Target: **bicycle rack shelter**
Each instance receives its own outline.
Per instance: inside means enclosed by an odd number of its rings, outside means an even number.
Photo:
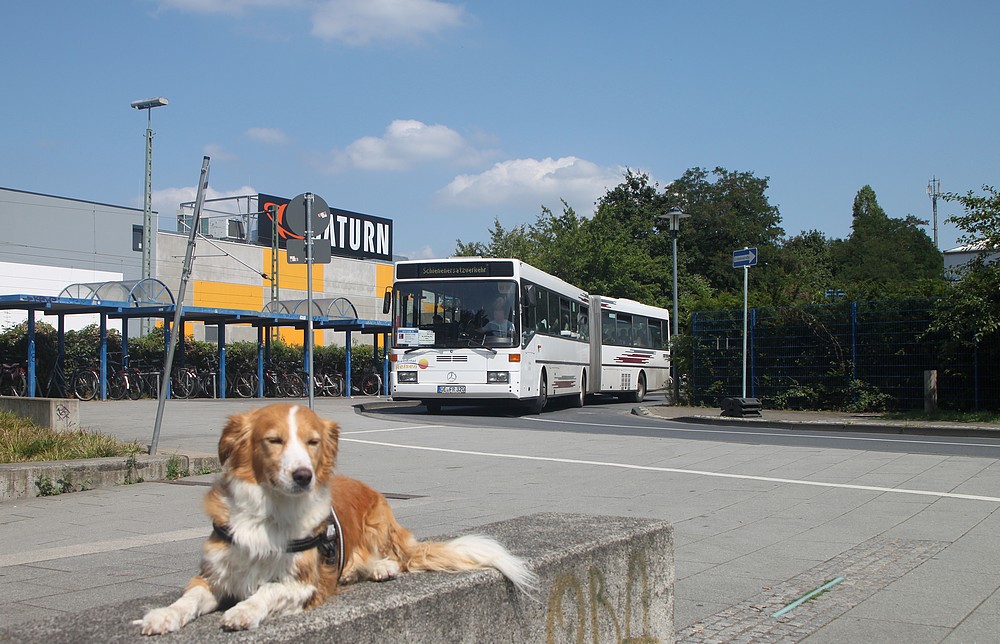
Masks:
[[[122,321],[122,363],[126,362],[128,354],[128,322],[137,318],[162,318],[167,343],[177,303],[168,287],[157,279],[149,278],[144,280],[77,284],[69,285],[57,296],[22,294],[0,295],[0,310],[22,310],[27,312],[27,348],[25,358],[27,369],[27,396],[34,397],[37,390],[36,325],[35,314],[40,312],[48,316],[57,316],[58,346],[57,364],[62,367],[65,357],[65,315],[98,314],[100,318],[99,362],[100,400],[106,400],[108,367],[107,354],[107,327],[109,319]],[[181,323],[196,322],[217,326],[219,367],[216,397],[226,397],[225,377],[226,329],[232,324],[252,325],[258,328],[258,382],[263,384],[264,352],[271,335],[264,331],[277,327],[292,327],[306,332],[308,308],[306,300],[272,302],[261,311],[253,311],[186,306],[182,310]],[[373,334],[377,356],[378,334],[384,335],[383,372],[383,388],[388,384],[388,342],[391,326],[390,321],[358,319],[355,307],[346,297],[313,300],[313,329],[340,331],[346,334],[346,395],[350,397],[350,378],[352,333]],[[264,395],[260,386],[257,395]]]

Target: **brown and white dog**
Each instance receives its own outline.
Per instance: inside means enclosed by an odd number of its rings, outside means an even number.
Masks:
[[[410,532],[397,523],[385,498],[366,484],[332,473],[338,453],[339,427],[303,406],[275,404],[230,417],[218,445],[223,471],[205,498],[205,508],[215,529],[204,545],[199,574],[191,580],[182,596],[170,606],[154,609],[135,622],[146,635],[173,632],[199,616],[235,602],[222,616],[222,626],[228,630],[254,629],[267,617],[291,614],[317,606],[337,591],[338,585],[366,579],[379,581],[391,579],[402,571],[460,571],[491,567],[498,569],[521,590],[530,593],[538,579],[521,560],[488,536],[465,536],[446,542],[418,542]]]

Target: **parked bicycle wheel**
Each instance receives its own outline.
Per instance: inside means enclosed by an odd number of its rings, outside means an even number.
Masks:
[[[238,397],[245,398],[251,398],[256,396],[258,380],[257,374],[252,372],[243,372],[237,374],[233,381],[233,391]]]
[[[342,395],[343,387],[342,382],[338,385],[336,377],[326,373],[316,375],[317,381],[317,391],[324,396],[336,397]]]
[[[96,372],[91,370],[82,370],[75,373],[71,382],[71,388],[75,396],[79,399],[85,401],[93,400],[97,395],[99,391],[99,378]]]
[[[373,372],[362,375],[360,389],[362,394],[368,396],[378,396],[381,390],[382,380],[380,376]]]
[[[280,395],[287,397],[300,398],[306,396],[305,382],[294,373],[286,372],[279,374],[279,380],[278,387]]]
[[[193,370],[187,369],[183,369],[173,376],[171,382],[171,392],[173,396],[177,398],[186,399],[197,395],[199,384],[199,380],[197,375]]]
[[[18,365],[11,366],[6,364],[3,376],[3,386],[0,395],[21,397],[25,395],[27,385],[25,371]]]
[[[143,377],[137,368],[130,368],[124,374],[126,386],[128,393],[128,397],[132,400],[137,400],[141,398],[144,392]]]
[[[123,400],[128,394],[128,390],[127,381],[123,372],[109,369],[107,377],[107,394],[109,398],[116,400]]]

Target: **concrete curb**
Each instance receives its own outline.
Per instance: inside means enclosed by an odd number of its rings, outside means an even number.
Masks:
[[[494,569],[458,574],[433,573],[405,574],[387,584],[365,583],[350,586],[322,606],[300,614],[265,621],[257,631],[229,633],[220,629],[220,612],[204,616],[168,637],[172,643],[330,641],[334,642],[432,644],[443,642],[652,641],[674,642],[674,590],[673,527],[664,520],[548,513],[483,526],[476,531],[493,536],[526,562],[540,577],[539,597],[532,599],[520,593]],[[67,643],[148,642],[130,622],[142,616],[148,609],[173,603],[180,592],[125,602],[85,612],[0,629],[0,641]]]
[[[654,417],[669,421],[693,424],[729,425],[745,427],[758,427],[770,429],[830,431],[866,433],[888,433],[917,435],[1000,438],[1000,429],[989,427],[962,425],[946,425],[923,422],[918,424],[911,424],[904,422],[872,422],[843,420],[833,421],[779,420],[760,417],[735,418],[731,417],[702,415],[669,417],[658,414],[647,408],[639,407],[632,410],[632,414]]]
[[[124,456],[118,457],[4,464],[0,464],[0,502],[10,501],[98,488],[118,486],[143,481],[166,480],[186,471],[190,474],[220,470],[218,456],[186,452],[151,455],[137,454],[134,458]]]
[[[377,411],[387,409],[421,407],[420,401],[404,401],[382,400],[376,400],[361,403],[357,406],[361,412]]]

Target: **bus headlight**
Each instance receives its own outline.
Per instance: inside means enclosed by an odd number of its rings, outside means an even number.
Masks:
[[[487,371],[487,383],[509,383],[509,373],[504,371],[505,372],[495,371]]]
[[[418,380],[417,375],[417,371],[398,371],[397,374],[397,381],[401,383],[417,383]]]

